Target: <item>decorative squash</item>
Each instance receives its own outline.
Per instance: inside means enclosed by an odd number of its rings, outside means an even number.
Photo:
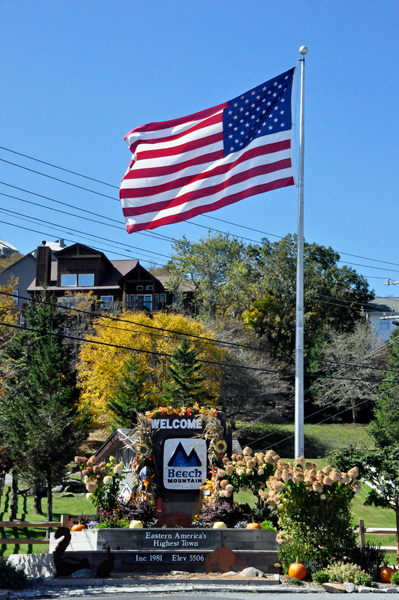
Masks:
[[[246,529],[261,529],[261,527],[259,523],[252,522],[247,524]]]
[[[225,523],[223,522],[216,522],[213,524],[213,528],[216,529],[226,529],[227,527]]]
[[[307,574],[306,568],[300,563],[297,562],[290,565],[288,573],[290,578],[294,578],[294,577],[300,580],[306,579],[305,578]]]
[[[71,530],[72,532],[81,531],[86,529],[86,526],[83,524],[76,524],[72,526]]]
[[[138,520],[132,520],[130,523],[129,528],[134,529],[141,529],[143,528],[143,524],[142,521]]]
[[[385,567],[381,567],[379,573],[380,577],[380,581],[386,583],[390,583],[391,579],[391,576],[394,571],[394,569],[390,567],[384,566]]]

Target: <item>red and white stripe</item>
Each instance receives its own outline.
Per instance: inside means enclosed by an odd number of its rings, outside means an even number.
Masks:
[[[243,150],[224,156],[223,139],[223,109],[227,107],[226,103],[174,121],[147,124],[133,130],[124,137],[134,156],[121,183],[120,196],[128,233],[157,227],[186,220],[203,213],[213,211],[247,197],[294,184],[291,154],[291,130],[256,138]]]

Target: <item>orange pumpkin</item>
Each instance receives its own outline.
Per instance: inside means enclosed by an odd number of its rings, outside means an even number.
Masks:
[[[86,527],[86,526],[82,524],[75,524],[77,525],[73,525],[71,529],[72,532],[81,531],[87,528]]]
[[[261,527],[259,523],[251,522],[253,523],[248,523],[246,527],[248,529],[261,529]]]
[[[302,580],[306,578],[307,572],[304,566],[298,562],[291,565],[290,565],[288,573],[290,578],[296,578],[300,580]]]
[[[394,569],[390,567],[381,567],[379,573],[380,577],[380,581],[386,583],[390,583],[391,579],[391,576],[394,571]]]

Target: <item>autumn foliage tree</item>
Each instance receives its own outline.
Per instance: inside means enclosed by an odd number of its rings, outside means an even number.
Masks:
[[[188,336],[193,347],[198,351],[197,360],[223,361],[226,352],[216,343],[214,332],[199,322],[179,314],[157,313],[151,316],[143,312],[139,313],[125,312],[113,321],[100,317],[93,322],[93,334],[87,334],[86,339],[101,343],[92,344],[86,343],[82,345],[77,366],[82,391],[80,401],[82,407],[89,403],[89,410],[97,426],[112,426],[113,414],[107,405],[110,398],[114,397],[126,365],[134,350],[137,363],[143,375],[143,394],[151,408],[159,406],[160,398],[163,391],[163,382],[170,383],[171,379],[168,373],[168,360],[182,341],[182,336]],[[212,364],[204,364],[202,372],[205,376],[204,389],[212,396],[217,398],[220,384],[220,366]],[[204,340],[189,337],[191,335],[209,338]]]

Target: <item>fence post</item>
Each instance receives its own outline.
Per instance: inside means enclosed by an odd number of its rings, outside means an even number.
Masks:
[[[61,523],[61,527],[65,527],[68,528],[69,516],[70,515],[61,515],[61,520],[60,518]]]
[[[365,533],[364,520],[360,519],[359,520],[359,528],[358,532],[359,536],[359,542],[360,550],[363,551],[365,547]]]

